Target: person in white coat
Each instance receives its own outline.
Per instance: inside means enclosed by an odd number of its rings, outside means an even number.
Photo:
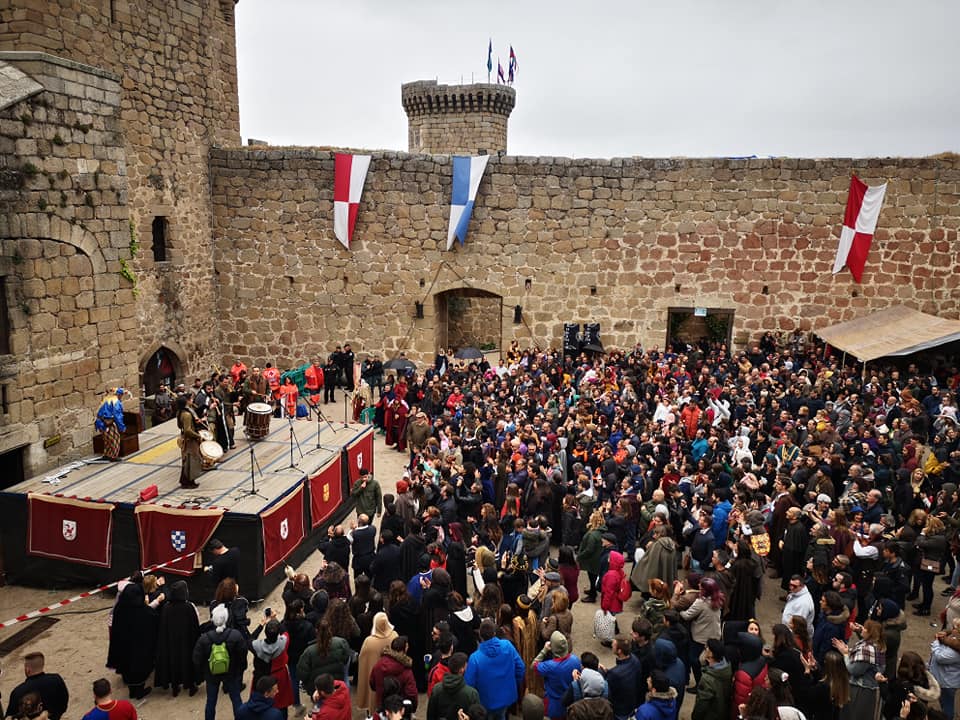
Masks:
[[[789,627],[791,618],[795,616],[800,616],[805,620],[810,635],[812,638],[815,613],[815,609],[813,599],[801,576],[793,575],[789,582],[789,591],[786,597],[786,603],[782,615],[781,622]]]

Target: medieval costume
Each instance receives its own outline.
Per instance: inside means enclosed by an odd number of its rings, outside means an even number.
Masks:
[[[173,583],[167,596],[168,600],[160,609],[155,678],[156,686],[164,688],[172,686],[172,696],[178,696],[181,686],[187,688],[191,696],[196,692],[198,681],[203,678],[197,678],[192,660],[193,649],[200,634],[198,613],[196,608],[190,601],[186,582],[181,580]]]
[[[117,671],[128,686],[131,698],[140,698],[146,694],[145,683],[154,667],[158,620],[157,611],[148,605],[141,576],[138,572],[120,593],[113,611],[107,665]]]
[[[177,418],[177,422],[181,432],[179,442],[181,450],[181,467],[180,484],[182,488],[192,489],[198,487],[196,480],[203,471],[200,450],[201,437],[196,428],[196,418],[192,410],[182,401]]]
[[[102,403],[96,414],[95,428],[102,433],[104,447],[103,452],[103,458],[111,460],[118,460],[120,451],[121,435],[126,430],[123,415],[122,397],[124,393],[123,388],[117,388],[114,394],[109,395]]]

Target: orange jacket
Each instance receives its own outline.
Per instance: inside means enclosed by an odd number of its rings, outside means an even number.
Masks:
[[[297,386],[293,384],[286,384],[279,387],[279,391],[287,413],[291,417],[296,417],[296,409],[299,392]]]

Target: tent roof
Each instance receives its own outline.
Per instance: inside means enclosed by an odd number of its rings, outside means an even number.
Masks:
[[[831,345],[854,356],[860,361],[867,361],[882,357],[907,355],[960,339],[960,321],[946,319],[923,313],[905,306],[894,306],[859,318],[814,331],[821,338]]]

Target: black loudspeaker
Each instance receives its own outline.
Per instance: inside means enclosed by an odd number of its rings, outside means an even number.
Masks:
[[[523,321],[522,314],[522,306],[517,304],[514,308],[514,316],[513,321],[515,324],[519,324]]]

